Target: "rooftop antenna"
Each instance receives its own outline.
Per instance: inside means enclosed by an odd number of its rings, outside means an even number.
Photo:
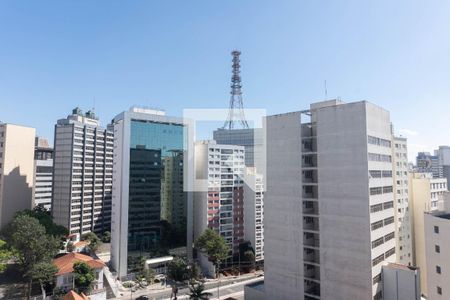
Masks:
[[[324,80],[324,85],[325,99],[326,101],[328,99],[327,94],[327,82],[328,81]]]
[[[223,129],[235,129],[236,123],[240,124],[244,130],[250,128],[245,118],[243,104],[242,93],[241,89],[242,85],[241,83],[240,68],[240,51],[235,50],[231,52],[232,56],[232,70],[230,99],[229,110],[227,119],[224,124]]]

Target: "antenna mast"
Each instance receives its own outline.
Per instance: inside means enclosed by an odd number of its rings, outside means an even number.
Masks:
[[[242,85],[241,83],[240,68],[240,59],[239,57],[242,52],[235,50],[231,52],[232,56],[232,66],[231,89],[231,95],[228,115],[227,119],[222,128],[225,129],[234,129],[237,122],[245,129],[249,128],[248,124],[245,118],[243,104],[242,93],[241,89]]]

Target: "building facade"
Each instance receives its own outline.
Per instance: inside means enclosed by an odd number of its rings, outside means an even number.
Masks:
[[[183,189],[184,156],[186,147],[186,128],[182,119],[166,116],[164,112],[147,109],[133,108],[116,116],[113,121],[114,131],[114,180],[111,243],[111,264],[121,278],[135,271],[134,261],[141,256],[152,258],[160,257],[168,255],[172,249],[179,248],[186,250],[187,228],[187,213],[188,207],[187,196]]]
[[[405,265],[413,265],[413,255],[411,226],[411,212],[409,206],[409,198],[408,184],[409,186],[407,147],[407,139],[401,137],[393,136],[393,168],[394,190],[394,206],[396,230],[396,247],[397,263]]]
[[[42,138],[36,137],[35,144],[35,151],[34,155],[35,163],[35,178],[34,205],[37,206],[39,205],[45,208],[46,210],[51,211],[52,193],[53,169],[53,148],[49,146],[48,141]]]
[[[438,155],[432,155],[428,152],[419,152],[416,158],[416,164],[417,170],[415,171],[422,173],[432,173],[433,177],[436,178],[442,178],[443,176],[443,167],[440,163]]]
[[[409,192],[410,208],[413,212],[412,217],[413,254],[413,264],[421,269],[421,289],[424,294],[428,293],[427,284],[427,269],[425,249],[426,248],[424,230],[424,213],[438,209],[439,198],[447,189],[447,179],[443,178],[434,178],[432,173],[419,173],[415,172],[409,174]]]
[[[92,112],[83,113],[77,107],[67,118],[58,120],[55,127],[53,192],[52,197],[52,215],[56,223],[69,229],[70,233],[79,235],[89,232],[93,232],[101,235],[104,231],[111,231],[111,209],[113,154],[113,131],[101,127],[98,120]]]
[[[420,271],[418,268],[401,264],[391,263],[382,266],[383,300],[421,300],[420,279]]]
[[[450,146],[439,146],[439,148],[435,151],[435,155],[437,155],[439,159],[439,163],[442,168],[443,173],[443,177],[447,179],[447,183],[448,182],[450,181]]]
[[[392,169],[392,139],[389,114],[386,110],[365,101],[346,104],[339,99],[311,104],[310,110],[266,117],[267,137],[267,187],[265,197],[265,252],[265,291],[268,299],[381,299],[381,265],[396,261],[395,220]]]
[[[424,227],[426,254],[427,276],[427,291],[426,295],[428,300],[439,300],[448,299],[450,296],[450,273],[447,271],[450,270],[450,262],[448,258],[448,254],[450,250],[450,209],[449,211],[450,196],[449,192],[446,192],[441,196],[443,201],[440,204],[438,209],[424,214]]]
[[[193,212],[194,226],[194,240],[198,238],[207,228],[217,231],[225,240],[230,249],[230,256],[239,254],[239,245],[243,242],[244,234],[244,209],[243,205],[244,191],[245,149],[243,146],[225,145],[217,144],[214,140],[195,143],[195,175],[197,179],[204,179],[205,186],[198,186],[194,195],[194,208]]]
[[[255,168],[251,168],[247,167],[245,172],[244,179],[244,240],[249,241],[254,251],[256,262],[264,260],[264,184],[262,175],[257,173]]]
[[[0,229],[9,223],[17,212],[26,209],[31,209],[33,206],[34,180],[35,173],[34,158],[35,129],[28,127],[10,124],[0,123]]]

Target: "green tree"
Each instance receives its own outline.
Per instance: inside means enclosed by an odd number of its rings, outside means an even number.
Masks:
[[[187,275],[187,265],[186,263],[183,259],[176,257],[168,264],[168,276],[172,279],[176,281],[182,281],[186,279]]]
[[[63,298],[68,292],[65,288],[61,287],[56,287],[53,291],[53,299],[55,300],[59,300]]]
[[[111,233],[109,231],[105,231],[102,236],[102,242],[105,243],[110,243],[111,237]]]
[[[49,261],[47,262],[41,262],[35,265],[33,269],[31,271],[31,275],[32,279],[39,282],[40,284],[43,296],[45,299],[45,290],[46,286],[53,284],[55,279],[55,275],[58,271],[57,267],[52,263]]]
[[[7,263],[13,256],[13,252],[9,249],[8,249],[6,241],[0,240],[0,274],[4,272],[5,271],[7,267]]]
[[[89,243],[88,247],[91,251],[95,253],[98,249],[98,248],[102,243],[101,241],[95,233],[91,232],[88,233],[84,234],[83,234],[81,238],[83,240],[89,241]]]
[[[73,266],[74,272],[75,281],[75,285],[78,290],[78,292],[82,292],[86,294],[87,294],[92,290],[93,284],[96,279],[95,278],[95,273],[94,269],[90,267],[90,266],[83,262],[75,262]]]
[[[251,250],[247,250],[246,252],[245,250],[244,256],[246,263],[252,268],[254,268],[255,262],[255,255],[253,251]]]
[[[196,300],[208,300],[211,295],[212,297],[212,294],[208,292],[205,292],[205,287],[203,283],[196,284],[192,283],[190,284],[189,285],[189,289],[190,293],[189,295],[189,299]]]
[[[65,236],[69,233],[68,229],[63,226],[55,224],[50,213],[50,212],[43,207],[38,205],[32,210],[24,210],[17,213],[17,216],[22,215],[26,215],[34,218],[38,220],[39,222],[45,229],[46,234],[51,235],[58,238]]]
[[[216,267],[216,273],[219,273],[220,264],[229,257],[229,251],[230,251],[229,247],[226,243],[225,240],[220,234],[213,230],[208,228],[204,232],[196,241],[194,246],[200,251],[208,256],[210,261],[213,262]]]
[[[200,278],[201,274],[201,270],[197,263],[191,263],[189,269],[189,273],[188,275],[190,280],[198,280]]]
[[[6,240],[9,245],[14,248],[17,253],[16,256],[17,261],[21,269],[28,281],[28,300],[30,296],[33,277],[31,276],[31,272],[37,264],[52,259],[57,253],[59,248],[59,244],[58,240],[50,236],[46,235],[44,227],[40,224],[38,220],[27,215],[18,214],[8,227],[6,235]]]
[[[146,280],[148,284],[153,284],[154,280],[155,280],[156,274],[155,270],[151,268],[150,268],[146,270],[145,269],[144,275]]]

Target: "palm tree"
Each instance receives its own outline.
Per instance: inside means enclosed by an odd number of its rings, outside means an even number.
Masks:
[[[212,297],[212,294],[208,292],[205,292],[205,288],[203,283],[196,284],[192,283],[189,285],[190,295],[189,299],[196,300],[208,300],[211,295]]]

